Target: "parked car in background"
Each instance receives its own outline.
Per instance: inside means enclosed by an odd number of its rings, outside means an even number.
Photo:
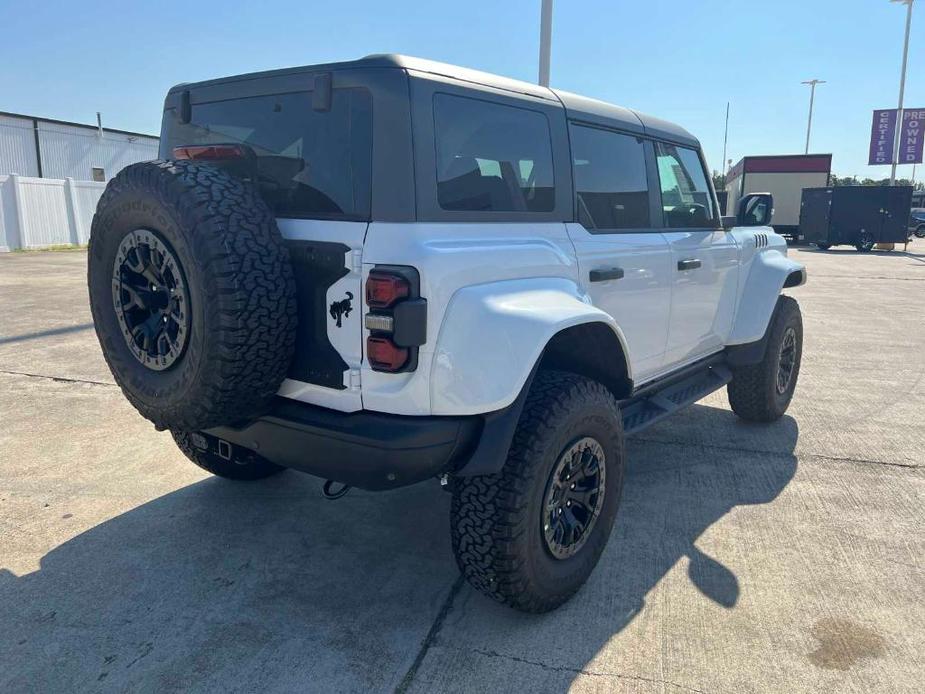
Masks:
[[[917,237],[918,238],[925,238],[925,208],[913,208],[910,214],[909,227],[909,234]]]

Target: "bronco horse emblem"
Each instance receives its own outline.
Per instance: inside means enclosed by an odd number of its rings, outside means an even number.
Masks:
[[[349,291],[345,293],[347,298],[342,300],[333,302],[329,308],[329,312],[332,318],[336,320],[336,327],[342,327],[342,317],[348,316],[352,309],[352,304],[353,294]]]

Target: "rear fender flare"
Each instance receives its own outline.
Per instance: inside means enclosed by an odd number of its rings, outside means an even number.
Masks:
[[[628,355],[625,337],[613,318],[593,305],[574,281],[560,278],[536,278],[495,282],[463,288],[456,292],[448,305],[438,337],[431,368],[431,406],[433,415],[466,415],[498,411],[511,405],[519,395],[548,343],[559,331],[581,324],[596,322],[606,324],[618,338],[624,354]],[[627,378],[632,377],[627,358]]]

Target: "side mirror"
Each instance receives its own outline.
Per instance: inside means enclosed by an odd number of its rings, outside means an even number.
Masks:
[[[773,196],[769,193],[752,193],[742,197],[739,201],[737,208],[736,221],[737,226],[766,226],[770,224],[773,214]]]
[[[737,217],[733,216],[729,216],[723,215],[721,218],[721,224],[723,229],[729,229],[734,228],[737,224]]]

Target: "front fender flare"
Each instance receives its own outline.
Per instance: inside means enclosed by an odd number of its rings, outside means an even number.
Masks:
[[[762,339],[776,305],[779,294],[784,287],[792,287],[802,285],[806,280],[806,271],[803,265],[789,258],[779,250],[769,249],[756,255],[750,264],[748,274],[740,294],[735,320],[727,344],[734,345],[750,343]]]
[[[501,410],[514,402],[550,339],[559,331],[584,323],[599,322],[608,325],[613,331],[627,355],[625,337],[613,318],[593,305],[574,281],[560,278],[535,278],[503,281],[466,287],[455,293],[444,315],[431,365],[431,406],[433,415],[454,415],[477,414]]]

